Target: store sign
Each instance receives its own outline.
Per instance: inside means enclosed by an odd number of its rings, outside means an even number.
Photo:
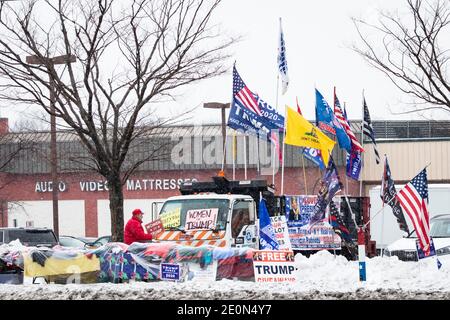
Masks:
[[[43,193],[48,192],[52,192],[53,190],[53,182],[51,181],[37,181],[35,185],[35,192]],[[65,182],[60,181],[58,186],[59,192],[63,192],[67,191],[67,186]]]
[[[126,191],[146,191],[161,190],[163,191],[168,190],[177,190],[181,183],[192,182],[198,181],[196,178],[189,178],[183,179],[129,179],[126,181],[125,188]],[[98,181],[81,181],[78,183],[79,191],[84,192],[106,192],[110,190],[106,181],[100,180]],[[35,192],[52,192],[52,181],[37,181],[35,185]],[[59,191],[61,192],[68,191],[68,185],[64,182],[59,182]]]

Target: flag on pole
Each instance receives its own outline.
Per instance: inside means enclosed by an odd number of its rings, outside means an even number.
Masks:
[[[414,227],[419,240],[420,247],[427,257],[430,253],[429,218],[429,214],[427,206],[428,200],[428,188],[426,167],[415,177],[397,194],[397,198],[399,201],[402,208],[407,214],[413,224]]]
[[[374,151],[376,159],[376,163],[379,164],[380,162],[380,157],[377,148],[377,146],[374,133],[368,108],[364,97],[363,99],[364,116],[363,121],[363,132],[367,137],[371,139],[372,142],[374,147]]]
[[[342,110],[340,104],[340,103],[336,94],[336,92],[334,92],[334,113],[337,119],[344,129],[351,141],[351,150],[358,150],[361,152],[365,151],[364,150],[363,148],[352,131],[346,115]]]
[[[442,264],[438,258],[437,259],[437,263],[438,271],[442,266]]]
[[[279,19],[280,23],[280,34],[279,38],[278,57],[278,68],[281,76],[282,84],[282,94],[285,94],[288,88],[289,80],[288,74],[288,70],[286,56],[286,49],[285,45],[284,36],[281,23],[281,18]]]
[[[321,93],[316,89],[316,121],[319,128],[328,132],[335,135],[341,148],[351,152],[351,143],[350,139],[344,129],[339,122],[335,116],[333,111],[328,104]]]
[[[296,97],[297,111],[301,116],[302,114],[298,101],[298,97]]]
[[[328,206],[337,192],[343,189],[343,186],[341,182],[335,165],[332,157],[330,156],[327,168],[323,177],[321,181],[316,204],[314,207],[310,222],[312,224],[316,223],[324,219],[327,206]]]
[[[273,229],[267,208],[265,202],[262,196],[259,205],[259,212],[260,234],[260,249],[279,250],[279,245],[276,238],[275,233]]]
[[[401,230],[409,234],[409,229],[407,224],[401,207],[396,196],[397,194],[394,182],[392,178],[390,169],[387,157],[385,157],[385,164],[384,169],[381,186],[380,194],[383,204],[389,204],[395,217],[396,217],[398,223]]]
[[[323,159],[324,163],[328,163],[328,160],[335,144],[336,143],[332,140],[321,131],[302,116],[288,106],[286,109],[286,137],[285,143],[291,145],[303,147],[310,147],[321,150],[321,155]]]
[[[240,76],[234,64],[233,69],[233,97],[234,103],[240,106],[238,107],[244,108],[261,116],[262,114],[261,110],[255,97],[255,95],[246,85]]]

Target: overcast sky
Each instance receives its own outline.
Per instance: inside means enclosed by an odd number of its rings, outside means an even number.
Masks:
[[[296,96],[303,112],[309,120],[313,120],[315,101],[314,88],[319,89],[331,106],[334,85],[342,105],[345,103],[350,119],[361,119],[362,111],[362,91],[365,90],[365,95],[372,119],[424,119],[418,115],[394,116],[389,110],[404,111],[407,99],[382,73],[371,67],[359,56],[348,47],[359,40],[351,17],[362,18],[377,22],[378,10],[405,11],[405,0],[316,0],[312,1],[296,0],[224,0],[214,16],[214,23],[219,23],[226,34],[241,36],[242,40],[232,48],[233,58],[225,63],[230,66],[227,74],[184,88],[177,97],[177,101],[158,107],[160,114],[176,114],[188,108],[198,107],[189,123],[220,123],[220,112],[216,110],[206,110],[200,107],[206,102],[230,102],[232,92],[232,64],[235,59],[237,68],[244,81],[251,90],[259,94],[262,99],[274,106],[277,106],[277,58],[279,27],[279,18],[282,18],[290,83],[286,94],[281,96],[281,84],[279,91],[278,110],[284,114],[284,104],[295,106]],[[0,115],[10,117],[12,124],[23,116],[26,107],[17,107],[13,109],[0,109]],[[443,119],[442,113],[427,116],[426,118]]]

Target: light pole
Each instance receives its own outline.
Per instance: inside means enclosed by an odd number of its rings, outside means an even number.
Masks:
[[[51,139],[50,143],[52,188],[53,221],[53,228],[56,235],[59,239],[59,223],[58,200],[58,191],[59,185],[57,167],[57,155],[56,132],[55,102],[54,82],[49,74],[50,98],[50,129]],[[76,57],[73,55],[64,55],[51,58],[41,58],[37,56],[26,56],[26,62],[30,64],[45,65],[50,63],[51,65],[62,64],[67,64],[76,62]]]
[[[230,108],[230,103],[229,103],[228,103],[208,102],[210,103],[204,103],[203,107],[206,108],[217,109],[221,109],[221,113],[222,119],[221,117],[222,125],[222,132],[223,144],[222,146],[224,154],[223,157],[225,160],[225,154],[226,130],[226,125],[225,120],[226,116],[225,113],[225,109]]]

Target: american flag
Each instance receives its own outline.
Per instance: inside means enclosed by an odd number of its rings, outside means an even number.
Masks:
[[[378,152],[373,129],[371,122],[369,111],[364,97],[363,102],[364,111],[363,128],[363,132],[366,136],[370,138],[373,143],[376,160],[376,163],[379,164],[380,162],[380,157]]]
[[[245,108],[261,116],[262,114],[261,109],[259,108],[257,100],[254,94],[249,89],[243,81],[236,69],[235,65],[233,68],[233,94],[234,100],[241,108]]]
[[[340,103],[337,97],[336,92],[334,92],[334,112],[335,116],[341,124],[351,141],[352,145],[352,150],[357,150],[361,152],[365,151],[364,150],[360,143],[358,141],[355,135],[352,131],[349,124],[345,114],[343,114],[340,104]]]
[[[404,212],[406,212],[412,222],[419,240],[420,246],[426,256],[430,253],[429,219],[429,214],[427,206],[428,200],[428,188],[426,168],[425,168],[404,187],[397,195],[397,197]]]

